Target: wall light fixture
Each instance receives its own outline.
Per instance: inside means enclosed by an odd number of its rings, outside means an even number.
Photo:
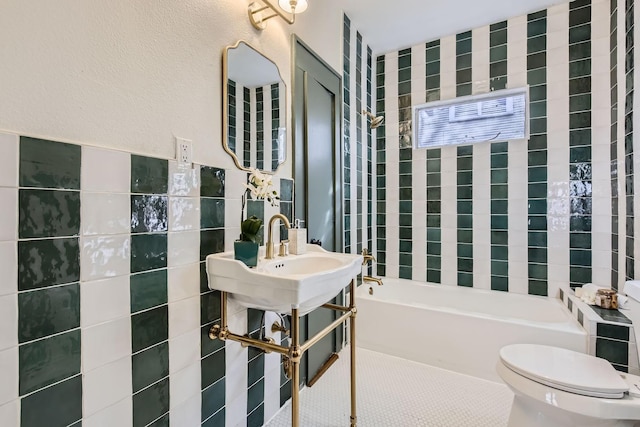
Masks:
[[[266,27],[266,21],[274,17],[279,16],[286,22],[290,24],[294,23],[296,14],[304,12],[308,8],[307,0],[278,0],[278,6],[273,5],[270,0],[261,0],[258,2],[252,2],[248,8],[249,19],[254,27],[259,30],[264,30]],[[269,15],[269,11],[274,12]]]

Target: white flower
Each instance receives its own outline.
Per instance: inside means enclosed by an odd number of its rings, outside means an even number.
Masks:
[[[245,188],[249,191],[252,200],[266,199],[272,206],[278,206],[279,197],[276,191],[272,188],[273,184],[271,175],[264,174],[256,169],[250,169],[250,174],[248,180],[249,184],[244,184]]]

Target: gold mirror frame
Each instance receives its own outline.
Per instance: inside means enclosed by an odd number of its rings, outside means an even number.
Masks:
[[[275,170],[266,170],[262,169],[261,172],[269,174],[276,174],[279,169],[287,161],[287,139],[286,135],[287,123],[287,119],[286,115],[287,111],[287,86],[278,67],[275,62],[262,53],[249,43],[243,40],[239,40],[233,45],[224,48],[222,58],[222,142],[223,148],[232,158],[237,168],[247,172],[252,169],[243,165],[234,151],[229,148],[228,142],[229,112],[228,94],[229,64],[229,51],[238,48],[243,44],[269,62],[274,66],[281,83],[284,88],[284,97],[283,101],[284,107],[280,113],[280,120],[285,130],[284,143],[284,157],[283,161],[279,163]]]

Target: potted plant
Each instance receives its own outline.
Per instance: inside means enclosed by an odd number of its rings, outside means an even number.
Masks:
[[[242,196],[241,221],[241,233],[239,239],[234,242],[234,258],[243,262],[250,267],[256,267],[258,259],[258,253],[260,242],[259,232],[263,226],[263,221],[254,215],[244,220],[245,208],[247,201],[247,196],[249,196],[254,200],[266,200],[273,206],[278,206],[279,197],[277,192],[272,187],[272,177],[251,168],[249,178]]]

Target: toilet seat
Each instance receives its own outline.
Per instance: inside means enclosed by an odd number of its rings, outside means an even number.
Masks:
[[[629,388],[627,383],[613,367],[609,362],[603,359],[561,348],[531,344],[516,344],[503,347],[500,351],[500,360],[507,367],[518,374],[531,380],[559,390],[584,396],[617,399],[621,399]]]

